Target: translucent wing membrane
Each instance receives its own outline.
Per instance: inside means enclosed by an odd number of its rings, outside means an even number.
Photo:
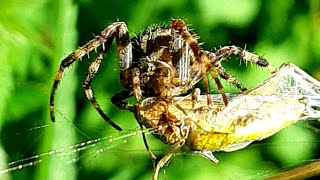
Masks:
[[[320,119],[320,82],[315,79],[302,70],[298,67],[293,64],[286,63],[281,66],[279,71],[264,82],[260,84],[255,88],[244,94],[260,95],[264,95],[282,97],[288,99],[292,98],[296,98],[300,97],[305,100],[306,108],[304,112],[299,119]]]

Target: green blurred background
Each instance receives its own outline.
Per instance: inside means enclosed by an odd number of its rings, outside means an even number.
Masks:
[[[0,175],[0,179],[151,179],[153,164],[143,146],[142,138],[138,135],[116,140],[138,126],[132,114],[118,109],[111,104],[110,99],[113,94],[122,90],[119,79],[119,70],[115,46],[112,47],[92,85],[99,103],[112,120],[125,129],[123,134],[119,134],[102,119],[87,100],[82,89],[81,82],[91,61],[84,58],[73,65],[67,70],[59,87],[56,98],[56,123],[50,122],[48,110],[49,93],[61,60],[81,45],[93,38],[93,34],[98,34],[104,27],[118,19],[126,22],[131,35],[139,33],[150,24],[162,22],[170,22],[170,18],[184,18],[201,38],[204,48],[210,50],[223,45],[237,45],[264,56],[273,65],[277,67],[283,63],[289,61],[294,63],[316,78],[320,80],[320,5],[318,0],[301,1],[285,0],[262,1],[258,0],[229,0],[225,1],[213,0],[160,0],[156,1],[144,0],[131,1],[127,0],[108,1],[98,0],[82,0],[78,1],[62,0],[0,0],[0,52],[2,61],[0,67],[0,140],[0,169],[8,168],[11,162],[64,147],[68,149],[79,143],[101,137],[112,138],[114,142],[104,141],[88,149],[65,150],[65,152],[36,158],[43,161],[35,166],[27,167]],[[180,155],[171,160],[169,166],[161,170],[160,179],[207,179],[211,178],[228,179],[258,179],[288,168],[306,163],[313,159],[319,158],[319,134],[307,127],[307,123],[300,123],[282,131],[273,137],[233,153],[215,153],[220,162],[216,165],[197,155]],[[252,87],[268,75],[267,71],[255,66],[240,66],[237,58],[231,59],[225,65],[226,69],[248,87]],[[148,135],[149,141],[152,148],[159,157],[170,147]],[[227,92],[239,92],[229,84],[224,84]],[[95,153],[98,148],[104,148],[102,153]]]

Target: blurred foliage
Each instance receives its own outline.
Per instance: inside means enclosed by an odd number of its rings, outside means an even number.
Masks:
[[[213,0],[178,0],[174,1],[164,0],[155,1],[141,0],[132,1],[124,0],[113,1],[95,0],[70,1],[66,0],[0,0],[0,52],[2,59],[0,70],[0,130],[1,134],[0,159],[0,169],[5,169],[9,162],[63,147],[67,147],[83,141],[112,135],[116,137],[121,136],[106,123],[102,119],[86,99],[81,86],[81,81],[88,67],[89,61],[85,58],[74,65],[67,71],[58,90],[56,104],[57,123],[53,123],[49,121],[48,106],[49,95],[54,78],[61,60],[79,46],[93,38],[93,34],[98,34],[106,25],[119,19],[126,22],[131,35],[139,33],[150,24],[162,22],[170,22],[170,18],[184,18],[205,43],[203,47],[210,50],[223,45],[237,45],[263,55],[276,67],[287,61],[293,62],[313,76],[320,80],[320,3],[316,0],[303,1],[285,0],[264,1],[254,0],[229,0],[225,1]],[[305,127],[293,126],[264,141],[232,153],[216,153],[220,163],[216,165],[198,156],[176,156],[159,176],[168,179],[207,179],[215,177],[222,179],[238,178],[245,179],[255,179],[271,172],[276,172],[314,158],[319,158],[319,134]],[[141,137],[134,137],[131,142],[108,145],[110,149],[99,154],[89,153],[89,151],[73,152],[62,157],[50,158],[37,166],[25,168],[0,176],[5,179],[150,179],[152,174],[153,164],[144,148]],[[101,69],[92,86],[99,102],[110,117],[128,131],[138,126],[132,114],[119,110],[112,105],[109,99],[122,89],[119,79],[119,70],[115,46],[113,46],[105,59]],[[239,66],[239,59],[230,59],[225,65],[226,69],[248,87],[252,87],[269,75],[264,69]],[[151,146],[158,155],[163,154],[169,147],[149,136]],[[229,84],[224,84],[226,91],[237,91]],[[70,159],[80,157],[78,162],[66,162],[66,156]]]

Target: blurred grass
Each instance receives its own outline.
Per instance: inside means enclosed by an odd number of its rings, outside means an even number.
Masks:
[[[67,71],[58,90],[56,103],[57,113],[57,123],[51,123],[48,114],[48,103],[50,90],[61,60],[75,49],[93,38],[92,34],[98,34],[104,27],[118,18],[127,23],[131,35],[137,34],[152,23],[169,22],[171,18],[183,18],[201,37],[200,41],[205,41],[204,48],[209,50],[222,45],[237,45],[262,55],[276,67],[287,61],[293,62],[318,79],[320,79],[320,6],[317,0],[304,1],[282,0],[269,1],[247,0],[210,1],[178,0],[174,1],[164,0],[153,2],[145,0],[130,1],[122,0],[109,2],[101,0],[61,1],[43,0],[0,0],[0,52],[2,59],[0,70],[0,116],[1,148],[0,165],[1,169],[7,166],[8,162],[62,147],[66,147],[88,139],[118,134],[102,120],[86,99],[81,86],[81,81],[90,63],[85,58],[74,65]],[[240,151],[231,153],[216,153],[220,163],[216,165],[198,156],[176,156],[165,169],[166,174],[161,173],[161,178],[173,179],[177,177],[187,179],[206,179],[216,177],[222,179],[239,178],[243,179],[258,178],[263,174],[274,170],[278,171],[314,158],[319,158],[319,134],[305,128],[294,126],[281,132],[274,137]],[[150,179],[153,167],[140,137],[134,137],[134,140],[124,144],[120,143],[110,150],[98,155],[87,156],[86,151],[78,153],[82,157],[78,163],[64,163],[58,158],[52,158],[37,166],[10,173],[1,178],[6,179],[86,179],[90,178],[101,179]],[[112,105],[109,99],[122,88],[119,82],[119,70],[115,47],[113,45],[92,85],[98,101],[109,116],[125,129],[132,129],[138,126],[132,114],[119,110]],[[240,66],[238,59],[230,59],[225,65],[227,70],[237,77],[248,87],[252,87],[269,74],[260,68]],[[166,146],[149,136],[151,145],[159,155],[165,152]],[[238,92],[229,84],[224,84],[226,91]],[[46,124],[51,126],[37,130],[28,130]],[[77,152],[70,155],[77,156]]]

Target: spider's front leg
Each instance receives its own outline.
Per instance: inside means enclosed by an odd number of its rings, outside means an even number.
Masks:
[[[103,58],[104,54],[109,48],[111,44],[113,39],[116,37],[119,56],[120,68],[122,70],[129,67],[132,62],[132,48],[128,33],[127,25],[123,22],[115,22],[106,27],[100,34],[83,46],[79,48],[64,59],[61,63],[52,88],[50,96],[50,106],[49,110],[51,118],[53,122],[55,121],[54,110],[54,99],[56,90],[63,75],[65,69],[75,62],[77,59],[81,58],[86,54],[101,47],[103,49],[99,51],[98,56],[89,68],[89,71],[85,79],[84,86],[88,99],[92,102],[94,106],[103,118],[119,131],[121,128],[112,122],[109,117],[104,114],[97,104],[94,98],[93,93],[89,85],[96,72],[98,69],[100,63]]]
[[[242,91],[246,91],[247,90],[238,80],[227,73],[221,64],[221,62],[233,54],[243,59],[247,62],[252,62],[256,64],[261,67],[267,68],[271,73],[275,72],[276,69],[272,66],[270,65],[268,61],[260,56],[253,53],[251,53],[239,47],[233,46],[224,46],[216,51],[212,57],[211,55],[211,62],[217,71],[220,76],[221,77],[234,85]]]
[[[228,103],[227,98],[223,89],[223,87],[215,72],[215,71],[212,70],[210,59],[210,52],[204,51],[200,45],[197,41],[198,37],[195,35],[191,34],[187,27],[187,26],[183,20],[179,19],[173,19],[171,23],[171,28],[175,31],[180,34],[184,41],[189,45],[193,52],[195,56],[196,60],[200,65],[200,70],[203,81],[204,82],[205,90],[207,97],[207,102],[209,106],[211,100],[209,96],[209,82],[207,74],[209,70],[209,72],[214,80],[222,97],[222,99],[225,105]]]

